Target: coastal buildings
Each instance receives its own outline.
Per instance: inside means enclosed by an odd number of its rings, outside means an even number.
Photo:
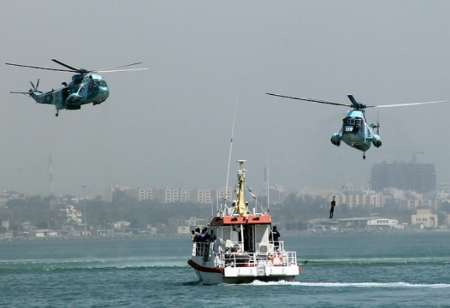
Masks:
[[[328,195],[327,199],[331,200],[334,195],[337,203],[338,204],[344,204],[352,208],[358,207],[367,208],[379,208],[384,207],[385,203],[385,197],[384,193],[380,192],[370,191],[342,191],[340,192],[335,192]]]
[[[147,186],[135,188],[120,185],[116,185],[111,188],[110,199],[111,202],[120,200],[126,198],[131,198],[140,202],[151,201],[166,203],[187,203],[187,202],[207,205],[214,204],[220,204],[226,199],[231,201],[233,194],[233,188],[229,188],[227,198],[225,198],[225,188],[212,189],[208,188],[190,189],[179,187],[166,187],[164,188],[148,187]],[[279,204],[285,199],[288,193],[282,186],[272,185],[270,189],[271,204]],[[261,201],[266,199],[266,191],[262,194],[256,194]],[[105,201],[109,201],[108,197]]]
[[[350,218],[345,218],[329,219],[325,218],[317,219],[312,219],[308,221],[307,225],[307,229],[312,232],[325,231],[378,231],[401,230],[405,229],[406,225],[399,222],[399,220],[390,218],[382,217],[352,217]]]
[[[197,201],[201,204],[212,204],[213,200],[212,195],[212,191],[207,189],[200,189],[198,190],[197,191]]]
[[[137,198],[139,202],[150,200],[154,200],[154,192],[153,188],[149,187],[151,188],[138,188],[137,191]]]
[[[367,221],[367,225],[368,229],[383,230],[404,229],[405,225],[400,223],[399,220],[395,219],[385,218],[372,218],[374,219],[370,219]]]
[[[5,207],[7,202],[11,200],[14,200],[21,199],[25,198],[25,194],[19,192],[8,190],[4,190],[0,192],[0,208]]]
[[[411,224],[414,225],[419,226],[421,229],[426,228],[437,228],[438,226],[438,215],[436,215],[431,209],[425,208],[421,208],[423,209],[417,209],[416,213],[411,216]]]

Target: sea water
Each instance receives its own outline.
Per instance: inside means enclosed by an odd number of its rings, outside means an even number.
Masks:
[[[0,242],[0,306],[11,307],[248,307],[276,307],[294,306],[317,307],[397,307],[414,306],[419,307],[450,306],[450,232],[390,233],[374,233],[303,234],[284,238],[288,250],[296,250],[305,272],[294,282],[265,283],[256,281],[250,284],[205,286],[200,284],[192,269],[186,264],[191,252],[190,238],[169,240],[147,239],[56,240],[45,240]]]

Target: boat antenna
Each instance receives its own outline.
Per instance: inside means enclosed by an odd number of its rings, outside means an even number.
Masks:
[[[270,212],[270,190],[269,173],[269,157],[266,162],[265,170],[264,174],[266,186],[267,192],[267,211]]]
[[[225,191],[224,200],[225,206],[228,199],[228,195],[230,171],[231,165],[232,152],[233,144],[234,132],[237,119],[237,115],[239,103],[239,97],[237,97],[235,105],[235,106],[232,125],[230,142],[228,155],[227,170],[226,176]]]

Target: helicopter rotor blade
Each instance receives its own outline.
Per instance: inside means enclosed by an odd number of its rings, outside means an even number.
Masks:
[[[117,66],[109,68],[105,68],[96,70],[94,70],[98,72],[99,71],[112,70],[121,69],[133,66],[142,64],[144,62],[135,62],[133,63],[127,64],[125,65]]]
[[[76,71],[80,71],[82,69],[76,68],[74,67],[64,63],[56,59],[52,59],[50,60],[60,65],[72,70]]]
[[[139,61],[137,62],[135,62],[124,65],[119,66],[116,68],[121,68],[133,66],[142,64],[144,62]]]
[[[40,79],[37,79],[36,87],[36,91],[39,87]]]
[[[29,65],[25,65],[14,63],[7,62],[4,64],[11,66],[21,67],[28,68],[44,70],[56,71],[65,72],[77,72],[79,71],[65,69],[61,69],[45,67],[35,66]]]
[[[92,72],[99,73],[107,73],[122,72],[137,71],[141,71],[148,70],[148,68],[132,68],[128,69],[120,69],[102,70],[97,70]]]
[[[291,99],[299,100],[304,101],[317,103],[322,104],[332,105],[339,106],[352,107],[352,105],[348,104],[332,102],[328,101],[312,99],[308,98],[295,97],[291,96],[281,95],[268,92],[267,95],[284,98]]]
[[[36,88],[33,82],[31,81],[30,80],[30,84],[33,90],[37,89]]]
[[[389,108],[404,107],[415,106],[432,104],[447,103],[448,101],[443,100],[439,100],[437,101],[418,102],[408,103],[397,104],[381,105],[367,106],[367,108],[378,108],[376,109],[383,108]]]

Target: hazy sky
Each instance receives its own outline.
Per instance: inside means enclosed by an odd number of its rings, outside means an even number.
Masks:
[[[56,192],[78,192],[84,183],[90,191],[101,192],[110,184],[162,186],[215,187],[223,185],[234,104],[239,98],[240,104],[233,159],[248,159],[249,180],[255,188],[262,183],[265,161],[270,157],[271,181],[290,188],[315,187],[338,187],[346,183],[365,186],[373,162],[410,160],[413,151],[425,151],[420,160],[436,163],[439,181],[450,181],[449,105],[437,105],[380,112],[383,147],[367,152],[368,159],[363,162],[361,153],[342,145],[338,149],[329,142],[330,135],[339,129],[345,109],[276,99],[265,95],[266,91],[345,102],[347,93],[368,104],[385,104],[450,98],[450,34],[450,1],[210,1],[1,1],[0,9],[1,60],[36,65],[53,66],[49,59],[56,58],[73,65],[90,69],[119,65],[140,60],[150,67],[149,71],[104,75],[111,89],[111,97],[103,105],[83,107],[81,111],[63,111],[57,119],[51,106],[37,105],[28,97],[9,95],[8,90],[28,90],[28,81],[41,78],[41,89],[50,89],[71,78],[71,74],[29,70],[3,66],[0,70],[0,129],[1,135],[0,188],[34,192],[48,192],[47,167],[49,154],[53,155]],[[368,117],[376,122],[377,113],[369,110]]]

